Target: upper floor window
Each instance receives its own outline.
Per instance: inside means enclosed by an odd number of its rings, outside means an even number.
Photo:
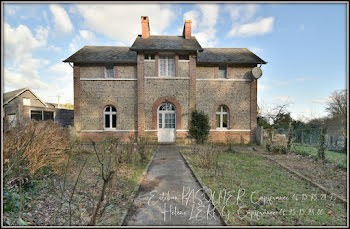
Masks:
[[[113,106],[106,106],[104,110],[104,129],[116,129],[117,123],[117,112],[115,107]]]
[[[28,98],[23,98],[23,105],[31,106],[30,105],[30,99]]]
[[[145,54],[145,58],[143,59],[148,60],[155,60],[155,55],[153,54]]]
[[[162,77],[175,77],[175,63],[174,56],[160,56],[159,61],[159,76]]]
[[[219,78],[227,78],[227,67],[225,66],[219,66],[218,77]]]
[[[189,60],[189,55],[179,55],[179,60]]]
[[[114,66],[112,65],[106,65],[105,68],[105,78],[114,78]]]
[[[229,124],[229,111],[227,107],[223,105],[219,106],[216,112],[216,128],[219,129],[228,128]]]

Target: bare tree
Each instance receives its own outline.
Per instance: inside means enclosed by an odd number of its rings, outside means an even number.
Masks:
[[[330,98],[330,100],[327,105],[326,109],[327,111],[333,119],[338,119],[344,126],[344,136],[346,136],[346,128],[347,108],[347,91],[345,90],[342,90],[338,91],[334,91],[332,95],[328,98]]]
[[[275,104],[267,106],[266,104],[261,104],[261,114],[263,117],[268,119],[268,120],[273,122],[273,124],[276,124],[277,119],[283,115],[283,114],[287,114],[289,113],[287,109],[290,104],[291,106],[291,103],[284,103],[282,104]]]

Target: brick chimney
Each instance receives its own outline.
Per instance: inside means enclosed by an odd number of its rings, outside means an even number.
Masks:
[[[148,16],[141,16],[142,32],[142,38],[148,38],[150,35],[150,30]]]
[[[183,37],[187,39],[190,39],[191,37],[191,20],[185,20],[185,22],[183,32]]]

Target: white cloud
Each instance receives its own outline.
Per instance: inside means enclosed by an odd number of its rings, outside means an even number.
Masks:
[[[56,52],[60,52],[62,50],[61,47],[56,46],[52,45],[51,44],[48,48],[48,50],[52,50]]]
[[[248,49],[254,53],[262,53],[263,51],[263,49],[258,47],[249,47]]]
[[[185,22],[185,20],[191,20],[192,24],[191,22],[192,30],[196,30],[198,27],[198,25],[200,21],[200,13],[196,10],[192,10],[187,12],[186,12],[183,17]],[[182,33],[183,26],[180,28],[181,30]]]
[[[81,37],[85,39],[86,41],[91,42],[95,42],[96,39],[94,33],[91,32],[87,30],[80,30],[79,32]]]
[[[150,33],[156,35],[161,35],[165,28],[167,28],[173,20],[174,14],[170,8],[161,4],[118,4],[114,5],[108,4],[81,4],[79,5],[75,5],[77,10],[83,17],[85,26],[91,30],[102,34],[110,38],[131,44],[136,38],[137,34],[141,34],[141,16],[149,16],[150,26]]]
[[[50,62],[44,59],[37,59],[32,57],[32,53],[37,49],[45,46],[48,35],[48,29],[41,27],[37,27],[35,37],[29,29],[29,28],[23,25],[19,25],[17,28],[13,28],[5,22],[4,34],[4,43],[5,59],[8,65],[5,69],[4,74],[4,84],[5,88],[9,88],[16,89],[26,87],[33,89],[48,89],[50,86],[40,80],[39,73],[39,68],[45,68]]]
[[[258,6],[254,4],[233,4],[225,6],[225,9],[229,12],[230,16],[233,21],[245,22],[251,19],[255,14],[258,8]]]
[[[62,34],[67,34],[73,31],[73,25],[69,17],[69,16],[65,10],[65,9],[60,6],[56,4],[52,4],[51,6],[50,4],[50,10],[53,15],[53,18],[55,26],[55,31],[59,34],[64,33]]]
[[[219,6],[216,4],[197,4],[195,10],[192,10],[185,13],[183,19],[185,20],[187,19],[192,20],[192,33],[203,47],[214,47],[218,41],[216,34],[217,30],[216,29],[216,25],[218,20],[219,10]],[[182,27],[181,30],[182,33]],[[200,27],[199,25],[200,22]]]
[[[304,31],[305,29],[304,23],[303,25],[302,23],[299,27],[300,32],[301,31]]]
[[[90,32],[92,31],[84,30],[80,30],[78,35],[77,35],[73,38],[71,43],[69,45],[71,52],[75,52],[77,51],[84,46],[89,45],[94,45],[94,44],[96,40],[94,33]]]
[[[272,97],[272,101],[274,101],[276,103],[293,103],[294,101],[294,99],[292,97],[288,96],[277,96],[273,98]]]
[[[5,10],[5,14],[7,14],[11,16],[15,15],[18,10],[18,7],[14,5],[9,4],[5,4],[3,5]]]
[[[264,18],[257,20],[254,22],[240,25],[234,26],[228,34],[229,37],[247,37],[251,36],[262,35],[272,32],[273,29],[274,19],[273,17],[267,17],[269,18]]]
[[[324,97],[320,98],[312,100],[310,101],[313,103],[326,104],[330,102],[331,100],[331,98],[329,97]]]
[[[12,28],[9,24],[5,23],[4,30],[4,45],[5,57],[7,61],[13,61],[19,63],[25,61],[25,59],[31,58],[31,52],[35,49],[45,46],[48,33],[43,27],[39,27],[36,31],[37,33],[35,38],[29,28],[24,25],[20,25],[16,28]]]
[[[271,86],[265,85],[260,83],[259,85],[258,83],[258,90],[260,91],[264,91],[268,90],[272,88]]]
[[[4,86],[8,88],[18,89],[21,88],[27,87],[31,89],[42,89],[44,90],[49,88],[48,84],[41,81],[38,78],[34,77],[35,78],[16,72],[9,71],[5,67],[4,72]]]
[[[290,83],[287,81],[283,81],[275,80],[271,80],[271,81],[279,86],[283,85],[287,85]]]
[[[49,69],[49,71],[63,76],[67,75],[71,76],[73,75],[73,71],[71,66],[67,63],[65,63],[61,62],[63,63],[59,63],[52,65]]]
[[[301,82],[309,80],[313,80],[315,78],[311,77],[305,77],[303,78],[297,78],[296,81],[301,81]]]

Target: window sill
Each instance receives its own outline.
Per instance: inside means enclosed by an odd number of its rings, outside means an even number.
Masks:
[[[174,80],[181,79],[179,80],[184,79],[189,79],[189,77],[172,77],[156,76],[148,76],[143,78],[148,79],[159,79],[170,80]]]
[[[116,131],[118,129],[114,128],[106,128],[102,131]]]
[[[153,59],[149,60],[151,59],[144,59],[145,62],[155,62],[155,60]]]

